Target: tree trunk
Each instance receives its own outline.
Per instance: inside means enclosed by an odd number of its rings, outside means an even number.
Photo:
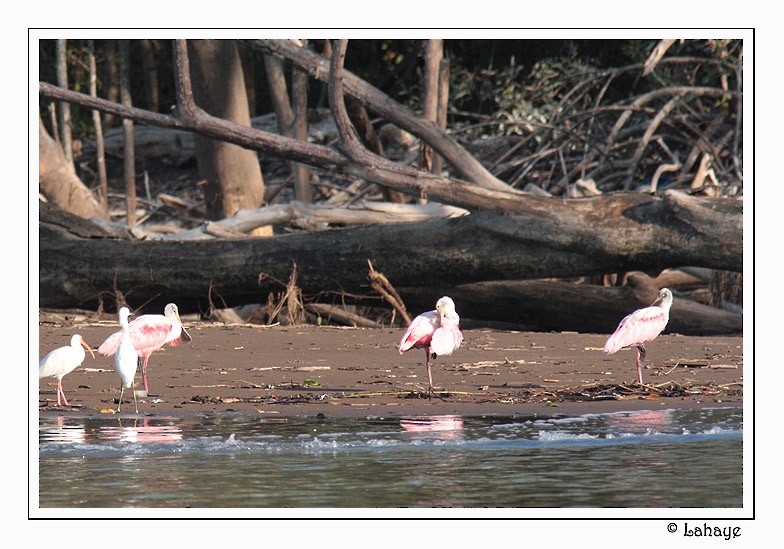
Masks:
[[[372,226],[279,236],[265,239],[230,239],[188,242],[158,241],[130,241],[99,239],[67,242],[49,239],[40,240],[40,304],[44,307],[94,306],[118,289],[141,304],[148,300],[161,306],[173,300],[184,310],[206,309],[210,289],[231,305],[263,302],[268,291],[279,290],[271,280],[288,280],[293,260],[298,266],[298,283],[304,293],[368,291],[369,286],[367,260],[396,287],[450,287],[471,282],[581,276],[618,271],[620,266],[627,270],[660,271],[668,267],[688,265],[741,272],[743,268],[740,227],[743,212],[737,201],[709,201],[711,206],[673,198],[670,192],[664,199],[638,194],[620,194],[579,200],[580,208],[560,200],[548,201],[548,208],[528,215],[502,215],[477,212],[457,218],[419,223]],[[259,284],[260,273],[272,277]]]
[[[277,120],[278,132],[283,136],[293,138],[293,125],[294,115],[291,106],[288,93],[288,87],[286,82],[283,59],[270,54],[263,54],[269,94]]]
[[[47,132],[39,114],[39,184],[40,190],[46,198],[61,209],[83,218],[96,217],[106,217],[105,211],[93,194],[81,181],[69,166],[62,150]]]
[[[308,134],[308,74],[294,67],[292,74],[292,108],[294,115],[292,131],[292,137],[301,141],[306,141]],[[301,163],[294,163],[294,187],[296,200],[306,203],[312,203],[312,190],[310,182],[310,172],[307,166]],[[302,40],[302,47],[307,48],[307,40]]]
[[[75,172],[74,165],[71,120],[71,107],[69,103],[65,102],[59,102],[59,122],[60,138],[65,160],[71,170]],[[56,69],[58,86],[68,90],[67,51],[67,41],[64,39],[58,39],[56,43]]]
[[[208,181],[205,187],[205,200],[209,219],[220,219],[243,209],[260,207],[264,200],[264,184],[257,154],[229,143],[197,136],[195,141],[200,174]],[[230,40],[196,40],[189,42],[194,97],[199,106],[212,115],[244,126],[251,127],[243,74],[236,43]]]
[[[439,93],[436,121],[436,126],[446,133],[447,125],[448,106],[449,96],[449,81],[450,67],[448,59],[441,59],[439,66],[439,73],[438,77],[439,83],[438,87]],[[431,172],[437,175],[441,175],[443,168],[443,158],[437,154],[433,158]]]
[[[106,40],[106,60],[103,66],[103,75],[101,79],[103,83],[102,90],[104,91],[103,95],[107,100],[115,103],[119,101],[119,69],[118,40]],[[104,111],[103,120],[104,126],[107,128],[114,126],[116,120],[115,113]]]
[[[124,142],[123,147],[124,182],[126,198],[127,222],[130,228],[136,226],[136,187],[135,164],[134,123],[132,119],[124,118],[122,123],[123,127]],[[120,65],[120,92],[122,104],[127,107],[132,107],[132,99],[130,89],[130,53],[128,40],[121,40],[119,45]]]
[[[159,85],[157,61],[156,60],[157,52],[156,41],[148,39],[141,40],[142,60],[144,79],[144,86],[146,98],[149,110],[155,112],[159,112]]]
[[[108,182],[105,158],[105,151],[102,122],[101,120],[100,111],[93,109],[93,123],[95,131],[96,151],[96,168],[98,176],[100,202],[103,209],[108,213]],[[89,81],[90,95],[97,98],[97,70],[93,40],[88,40],[89,58]]]
[[[435,124],[438,114],[439,88],[439,71],[440,63],[443,57],[443,40],[439,39],[430,39],[426,41],[425,47],[424,86],[423,107],[422,118]],[[420,147],[420,169],[426,171],[433,173],[433,152],[431,147],[427,143],[422,143]]]
[[[295,124],[294,123],[295,117],[289,97],[284,68],[284,62],[274,55],[263,54],[269,92],[277,120],[278,133],[283,136],[294,139]],[[295,196],[306,194],[310,197],[310,187],[308,177],[309,172],[303,164],[295,162],[289,162],[289,166],[294,182]],[[305,188],[303,181],[307,183],[307,192],[302,192]]]

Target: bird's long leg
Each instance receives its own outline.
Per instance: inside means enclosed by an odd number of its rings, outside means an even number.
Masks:
[[[144,387],[145,392],[150,392],[148,391],[147,372],[147,366],[149,357],[143,357],[145,358],[139,357],[139,361],[141,365]]]
[[[426,367],[429,381],[428,396],[429,400],[432,396],[433,392],[432,377],[430,363],[430,352],[429,348],[425,348],[426,356]]]
[[[429,351],[426,362],[429,382],[428,395],[428,399],[432,399],[432,396],[435,396],[443,401],[445,401],[441,396],[436,393],[433,386],[431,369],[430,362],[431,356]],[[434,360],[436,356],[435,354],[432,357]]]
[[[60,397],[62,394],[62,400],[66,406],[70,406],[65,396],[62,386],[62,381],[58,379],[58,407],[60,404]]]
[[[132,383],[132,389],[134,400],[135,409],[135,413],[138,414],[138,407],[135,388],[135,383]]]
[[[120,411],[124,388],[121,384],[121,390],[120,397],[118,403],[118,407],[116,411],[118,414]]]
[[[645,358],[646,351],[643,345],[636,345],[637,354],[637,358],[638,378],[641,385],[643,384],[642,371],[642,365]]]

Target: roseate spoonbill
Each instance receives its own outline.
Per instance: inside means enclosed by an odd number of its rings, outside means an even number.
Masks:
[[[84,340],[81,335],[76,334],[71,337],[70,345],[61,347],[53,350],[46,355],[39,363],[39,378],[52,377],[57,378],[57,406],[60,406],[62,401],[66,406],[70,406],[65,396],[62,386],[62,378],[76,368],[81,365],[86,356],[85,351],[86,348],[95,359],[95,354],[91,348]]]
[[[121,339],[115,354],[115,369],[121,379],[120,396],[117,411],[119,413],[125,388],[132,388],[136,412],[138,415],[138,406],[135,391],[135,384],[134,380],[138,364],[138,355],[133,343],[129,325],[128,318],[131,314],[127,307],[122,307],[119,312],[119,319],[121,326]]]
[[[623,318],[616,330],[606,341],[603,352],[607,354],[612,354],[625,347],[635,347],[637,351],[637,366],[639,383],[643,385],[642,374],[642,365],[646,352],[644,343],[652,341],[664,330],[669,318],[669,311],[673,301],[673,295],[669,289],[664,288],[659,291],[659,296],[652,306],[640,309]]]
[[[428,395],[433,393],[433,387],[430,360],[442,355],[449,355],[460,346],[463,336],[459,328],[459,317],[455,309],[455,304],[451,298],[444,296],[437,301],[435,310],[423,313],[414,318],[402,338],[399,347],[400,355],[413,348],[424,348],[426,352],[426,365],[429,383]]]
[[[144,386],[144,390],[148,392],[147,368],[149,358],[153,352],[161,348],[167,343],[172,346],[177,346],[182,341],[188,343],[193,340],[182,324],[176,304],[170,303],[165,306],[164,315],[154,314],[147,314],[138,317],[130,323],[131,339],[142,362],[142,374]],[[106,339],[97,350],[101,355],[110,356],[117,351],[122,337],[122,331],[117,331]]]

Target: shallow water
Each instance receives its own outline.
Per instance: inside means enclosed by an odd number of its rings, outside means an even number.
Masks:
[[[412,507],[742,507],[742,411],[738,407],[694,410],[657,410],[542,419],[438,416],[397,419],[312,419],[240,417],[108,419],[100,418],[41,418],[39,434],[39,508],[191,507],[228,508],[333,507],[337,508]]]

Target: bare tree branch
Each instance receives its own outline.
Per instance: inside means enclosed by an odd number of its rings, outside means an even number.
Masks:
[[[347,71],[344,76],[345,93],[353,97],[364,105],[400,127],[416,135],[425,141],[450,162],[469,180],[487,189],[510,191],[511,187],[494,176],[477,160],[455,141],[438,127],[434,122],[422,119],[390,98],[382,92]],[[330,75],[329,62],[316,54],[298,47],[285,40],[248,40],[247,43],[256,48],[282,56],[320,81],[327,81]]]

